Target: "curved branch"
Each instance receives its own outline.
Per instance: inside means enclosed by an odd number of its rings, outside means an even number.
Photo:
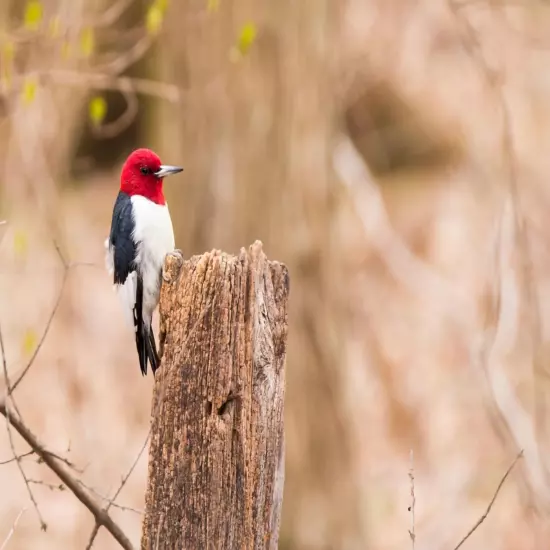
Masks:
[[[97,524],[106,528],[116,541],[126,550],[133,550],[134,548],[132,544],[120,527],[91,495],[82,486],[74,476],[70,473],[65,465],[59,461],[48,452],[44,446],[22,421],[13,414],[6,402],[4,398],[0,402],[0,413],[4,416],[20,435],[43,461],[73,493],[77,498],[93,515]]]
[[[121,133],[129,127],[135,119],[138,113],[139,106],[137,98],[135,94],[132,90],[121,90],[122,93],[126,102],[126,108],[122,114],[114,121],[96,126],[92,125],[92,130],[95,137],[102,139],[107,139],[115,137]]]
[[[144,78],[124,77],[118,77],[100,72],[81,72],[66,70],[53,70],[51,71],[33,71],[14,78],[9,87],[4,83],[0,81],[0,96],[7,96],[12,90],[20,88],[27,79],[32,78],[42,81],[50,80],[57,83],[71,86],[86,87],[105,90],[125,91],[131,90],[136,93],[159,98],[176,104],[181,98],[181,90],[175,85]]]

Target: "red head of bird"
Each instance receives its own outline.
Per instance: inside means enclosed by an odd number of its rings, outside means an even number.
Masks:
[[[120,189],[123,192],[131,196],[136,195],[140,195],[145,197],[157,204],[164,205],[165,201],[163,190],[163,181],[164,177],[183,171],[183,168],[162,164],[158,155],[148,149],[142,148],[134,151],[129,155],[124,164],[121,172]]]

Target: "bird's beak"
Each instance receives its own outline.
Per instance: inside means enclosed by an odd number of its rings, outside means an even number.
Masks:
[[[184,170],[183,169],[183,168],[175,166],[165,165],[161,165],[159,171],[155,172],[155,176],[159,178],[163,178],[170,175],[178,173]]]

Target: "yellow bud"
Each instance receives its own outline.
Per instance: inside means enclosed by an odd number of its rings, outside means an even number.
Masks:
[[[87,28],[82,31],[80,39],[80,45],[81,51],[85,57],[89,57],[93,54],[95,47],[95,39],[94,32],[92,28]]]
[[[37,0],[29,0],[26,5],[24,15],[24,27],[30,30],[36,30],[39,26],[42,20],[43,15],[43,11],[42,4]]]
[[[97,97],[92,98],[89,104],[89,115],[90,119],[95,126],[99,126],[105,118],[107,111],[107,104],[104,98],[100,96],[95,96]]]
[[[25,104],[30,105],[34,100],[36,96],[37,88],[38,86],[36,80],[32,78],[27,78],[24,83],[23,88],[23,100]]]
[[[15,255],[20,258],[24,258],[27,254],[28,248],[28,238],[25,232],[19,230],[15,232],[13,244],[14,250]]]
[[[213,13],[217,12],[219,8],[220,0],[208,0],[207,6],[207,10],[208,12]]]
[[[6,42],[2,47],[0,51],[0,84],[7,89],[9,89],[11,85],[13,61],[15,53],[15,48],[13,42]]]
[[[249,50],[256,38],[257,32],[256,26],[253,22],[249,22],[243,26],[239,34],[237,45],[237,48],[242,55],[245,55]]]
[[[148,33],[152,35],[156,35],[159,31],[162,25],[164,16],[163,10],[154,2],[149,8],[147,12],[146,19],[146,26]]]
[[[24,334],[23,338],[22,347],[23,354],[27,357],[31,355],[36,348],[38,342],[38,338],[36,332],[32,329],[27,329]]]
[[[155,0],[154,3],[160,11],[164,14],[166,11],[167,10],[169,1],[167,0]]]

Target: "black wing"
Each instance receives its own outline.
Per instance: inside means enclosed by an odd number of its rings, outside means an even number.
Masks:
[[[134,221],[132,211],[132,204],[130,196],[123,192],[119,192],[114,206],[109,241],[110,247],[113,247],[114,284],[124,284],[128,276],[128,274],[135,270],[136,247],[132,235],[134,228]]]

